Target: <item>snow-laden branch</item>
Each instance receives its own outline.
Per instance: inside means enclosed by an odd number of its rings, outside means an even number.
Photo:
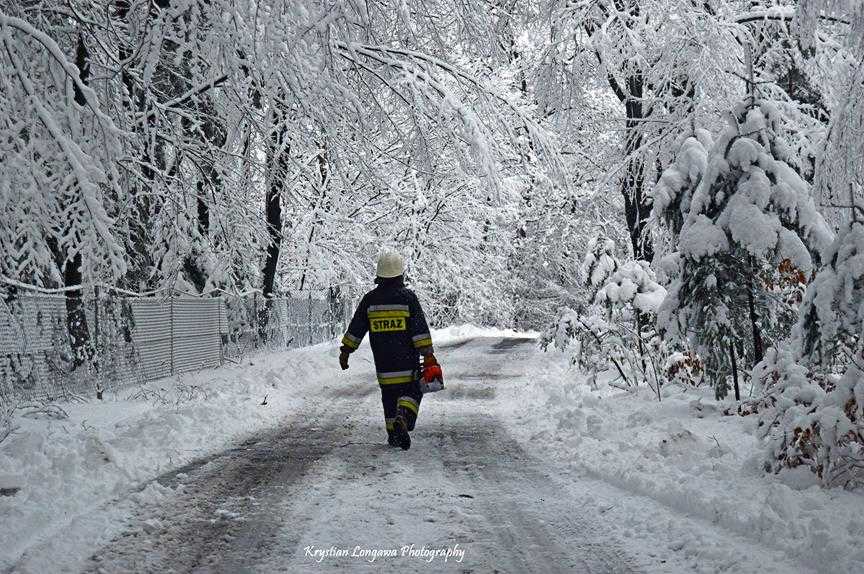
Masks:
[[[523,122],[536,135],[545,135],[546,130],[531,117],[515,106],[511,100],[481,84],[474,75],[463,69],[437,57],[414,50],[395,47],[365,44],[361,43],[336,41],[331,43],[343,57],[354,60],[357,55],[365,56],[390,66],[407,69],[407,61],[414,63],[423,62],[447,73],[461,82],[470,85],[479,92],[502,103]],[[422,76],[443,98],[446,94],[443,88],[433,82],[426,76]],[[411,71],[417,73],[416,67]]]
[[[146,112],[138,114],[136,122],[140,124],[155,116],[158,110],[167,111],[187,103],[195,97],[217,88],[226,82],[229,77],[227,73],[207,81],[189,90],[177,97],[165,102],[154,102],[154,108]]]
[[[87,155],[76,141],[63,132],[53,115],[46,107],[36,90],[29,76],[21,66],[6,30],[8,29],[4,20],[0,20],[0,39],[20,83],[37,113],[39,119],[60,149],[75,178],[83,206],[89,214],[88,224],[92,226],[97,236],[102,242],[114,267],[122,272],[126,266],[122,249],[117,244],[111,230],[114,221],[107,214],[101,201],[99,186],[91,177]],[[57,47],[58,52],[55,57],[63,55]],[[109,125],[114,125],[107,117]],[[90,96],[94,96],[91,89]]]
[[[6,30],[15,29],[31,37],[44,47],[83,96],[93,114],[100,119],[105,127],[119,135],[123,134],[114,124],[113,120],[101,110],[95,91],[80,80],[80,72],[75,65],[70,62],[61,48],[49,35],[37,29],[25,21],[0,12],[0,30],[3,30],[4,37],[8,36]]]
[[[753,11],[738,15],[734,20],[735,23],[742,24],[760,21],[783,21],[790,22],[794,20],[797,14],[796,6],[774,6],[765,10]],[[852,23],[847,19],[827,14],[819,14],[817,18],[828,22],[848,25]]]

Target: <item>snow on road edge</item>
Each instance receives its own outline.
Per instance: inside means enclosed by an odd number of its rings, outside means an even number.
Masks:
[[[512,432],[527,445],[541,448],[542,454],[636,497],[647,497],[684,516],[697,518],[765,547],[779,550],[788,556],[819,571],[856,572],[864,561],[864,498],[863,493],[821,489],[809,472],[792,472],[779,477],[767,474],[761,469],[762,447],[755,435],[755,418],[725,417],[709,391],[668,387],[661,403],[647,387],[631,394],[601,384],[593,390],[559,352],[539,353],[523,368],[528,376],[508,386],[499,407],[505,417],[515,421]],[[683,549],[698,557],[700,548]],[[688,542],[697,545],[698,536]]]
[[[57,534],[66,524],[113,499],[127,495],[140,485],[206,454],[223,449],[226,444],[252,432],[278,424],[282,420],[301,411],[306,390],[325,385],[339,373],[335,341],[303,349],[252,356],[235,365],[155,381],[144,386],[124,389],[100,402],[57,404],[69,414],[67,420],[16,417],[17,432],[0,445],[0,488],[21,488],[14,496],[0,496],[0,516],[5,527],[0,530],[0,570],[13,564],[30,547]],[[341,377],[343,382],[362,377],[367,369],[362,364]]]

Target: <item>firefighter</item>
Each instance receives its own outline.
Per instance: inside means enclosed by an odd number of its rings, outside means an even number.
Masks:
[[[398,252],[384,251],[377,261],[376,287],[362,298],[343,338],[339,360],[342,370],[347,369],[350,354],[355,351],[368,331],[381,393],[389,445],[407,450],[411,444],[409,432],[414,429],[422,396],[418,382],[420,357],[423,356],[423,367],[437,365],[430,333],[423,311],[416,295],[404,285],[404,262]]]

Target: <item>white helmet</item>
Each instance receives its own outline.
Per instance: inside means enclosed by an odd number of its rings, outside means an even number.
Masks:
[[[378,260],[376,273],[378,278],[392,278],[400,276],[404,274],[404,262],[402,256],[396,251],[388,250],[381,253]]]

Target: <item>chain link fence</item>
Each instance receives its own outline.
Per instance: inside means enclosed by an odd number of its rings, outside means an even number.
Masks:
[[[100,396],[105,391],[115,391],[125,386],[238,361],[243,356],[259,350],[284,350],[332,340],[344,330],[351,310],[343,289],[330,289],[295,293],[290,296],[266,299],[259,294],[199,298],[190,296],[144,297],[120,296],[110,292],[79,297],[37,294],[14,289],[0,290],[0,401],[50,401],[70,398]]]

